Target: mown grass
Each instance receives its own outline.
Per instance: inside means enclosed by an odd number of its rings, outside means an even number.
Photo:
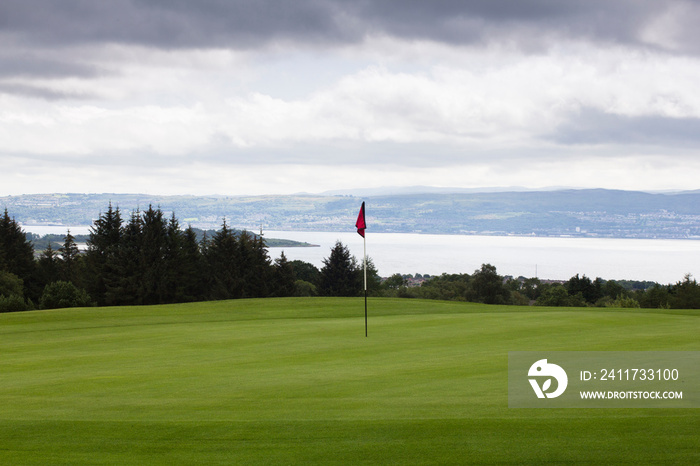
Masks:
[[[58,310],[0,315],[0,464],[193,464],[300,464],[631,463],[700,464],[700,413],[695,409],[509,409],[507,397],[508,352],[536,350],[700,350],[698,311],[656,311],[504,307],[433,301],[371,299],[369,337],[365,339],[362,299],[304,298],[227,301],[164,306]]]

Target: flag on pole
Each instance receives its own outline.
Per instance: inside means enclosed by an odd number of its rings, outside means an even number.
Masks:
[[[366,227],[365,214],[365,202],[363,202],[355,225],[357,229],[357,233],[363,237],[364,249],[363,263],[364,269],[364,291],[365,313],[365,335],[367,338],[367,319],[368,321],[367,312],[367,263],[366,242],[365,231]]]
[[[355,225],[357,229],[357,233],[361,235],[364,239],[365,235],[366,224],[365,217],[365,202],[363,202]]]

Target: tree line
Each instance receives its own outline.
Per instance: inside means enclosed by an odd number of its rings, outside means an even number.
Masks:
[[[270,260],[263,236],[244,231],[235,231],[224,221],[221,228],[212,235],[198,239],[196,231],[191,227],[182,230],[174,214],[168,219],[159,208],[150,207],[144,211],[133,211],[125,222],[119,209],[110,206],[92,225],[87,243],[87,251],[80,252],[72,235],[68,232],[61,247],[54,249],[50,243],[36,258],[32,244],[16,221],[5,211],[0,221],[0,312],[63,307],[141,305],[228,299],[285,296],[359,296],[362,288],[362,268],[341,243],[335,245],[321,270],[311,264],[300,261],[288,261],[284,253],[274,261]],[[372,283],[378,282],[377,270],[369,263]]]
[[[690,275],[686,275],[683,280],[674,284],[664,285],[648,281],[604,280],[600,277],[593,280],[586,276],[577,274],[564,282],[546,282],[536,278],[514,277],[505,277],[498,274],[494,265],[485,264],[471,274],[444,274],[424,280],[419,287],[406,287],[406,277],[399,274],[394,275],[385,281],[386,286],[383,295],[410,298],[436,299],[478,302],[488,304],[588,307],[656,308],[695,309],[700,308],[700,285]]]
[[[284,254],[274,261],[270,260],[263,236],[231,229],[225,220],[218,231],[200,238],[192,227],[182,229],[174,214],[168,219],[159,208],[150,207],[144,211],[133,211],[125,221],[119,209],[110,204],[106,212],[93,222],[84,252],[80,252],[69,230],[61,246],[55,250],[51,243],[36,257],[32,243],[16,221],[5,211],[0,220],[0,312],[66,307],[162,304],[225,299],[294,296],[361,296],[363,288],[363,267],[342,243],[336,242],[320,270],[313,265],[302,261],[288,261]],[[425,279],[420,286],[409,287],[405,276],[396,274],[382,282],[372,261],[368,259],[368,291],[371,296],[456,300],[495,304],[558,306],[596,306],[670,308],[700,308],[700,286],[689,274],[676,284],[662,285],[651,282],[631,282],[595,279],[577,275],[562,283],[547,283],[535,278],[500,276],[494,265],[484,264],[472,274],[445,274]]]

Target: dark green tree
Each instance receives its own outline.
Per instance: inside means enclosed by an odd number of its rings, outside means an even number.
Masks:
[[[509,290],[505,287],[503,277],[497,274],[496,267],[490,264],[483,264],[480,270],[476,270],[474,274],[472,275],[466,295],[466,300],[474,302],[479,302],[487,304],[507,304],[511,302]]]
[[[114,255],[107,264],[105,269],[107,273],[104,279],[106,290],[104,295],[106,305],[138,305],[143,304],[143,261],[141,255],[143,239],[143,223],[140,211],[133,211],[128,222],[121,230],[119,240],[114,251]]]
[[[400,273],[395,273],[384,281],[384,287],[391,290],[397,290],[401,287],[406,286],[407,281]]]
[[[522,284],[519,291],[530,300],[535,300],[539,297],[541,285],[541,281],[537,278],[525,278],[522,282]]]
[[[299,260],[290,261],[294,271],[296,280],[302,280],[312,284],[318,286],[320,279],[320,273],[319,269],[310,263]]]
[[[79,283],[80,269],[79,256],[80,252],[75,242],[75,238],[71,234],[69,229],[65,237],[63,245],[58,249],[61,257],[60,274],[61,280],[68,281],[75,284]]]
[[[363,286],[360,273],[359,274],[356,259],[350,253],[349,249],[338,240],[331,250],[331,255],[327,258],[323,259],[324,266],[321,270],[319,292],[325,296],[358,296],[362,293]]]
[[[471,278],[470,274],[444,274],[436,276],[426,281],[418,288],[404,289],[406,293],[409,292],[417,297],[427,299],[456,300],[465,300]]]
[[[296,291],[295,284],[295,275],[292,263],[288,261],[283,251],[282,250],[280,257],[274,260],[273,278],[274,290],[273,295],[282,297],[285,296],[294,296]]]
[[[7,209],[5,209],[4,214],[0,219],[0,256],[2,259],[1,264],[4,271],[14,274],[22,280],[26,297],[33,299],[38,299],[41,291],[41,286],[36,276],[36,264],[34,258],[34,250],[32,245],[18,223],[14,219],[9,216]]]
[[[239,265],[239,244],[233,232],[228,226],[224,218],[221,230],[217,231],[210,241],[205,242],[206,249],[205,255],[209,273],[207,275],[208,281],[209,299],[218,300],[224,299],[239,298],[243,296],[243,285]]]
[[[638,300],[642,308],[652,308],[656,309],[661,308],[669,308],[672,300],[672,296],[670,292],[669,286],[662,286],[657,284],[641,293]]]
[[[553,306],[576,307],[586,307],[586,302],[581,293],[571,296],[564,285],[555,285],[544,287],[541,294],[537,299],[535,304],[539,306]]]
[[[256,237],[245,230],[238,235],[238,270],[241,277],[241,293],[235,297],[266,297],[270,292],[269,287],[271,279],[271,263],[265,247],[263,236]]]
[[[580,293],[586,302],[592,304],[596,302],[601,297],[594,283],[585,274],[580,278],[578,273],[575,276],[570,278],[564,285],[567,291],[570,296],[575,296]]]
[[[671,307],[677,309],[696,309],[700,308],[700,286],[695,279],[690,279],[692,278],[690,274],[686,274],[683,281],[677,283],[672,289],[673,297],[671,301]]]
[[[184,256],[185,238],[184,232],[180,230],[179,222],[173,213],[165,228],[165,239],[163,253],[164,270],[162,280],[162,297],[160,302],[165,303],[192,301],[187,295],[186,291],[188,272]]]
[[[168,302],[172,302],[174,295],[167,292],[177,288],[177,271],[169,270],[169,265],[166,260],[166,255],[169,251],[172,255],[168,259],[172,260],[176,254],[174,250],[168,251],[168,227],[161,208],[154,209],[150,204],[149,208],[141,215],[141,239],[137,245],[139,249],[139,262],[137,275],[141,275],[140,288],[140,302],[144,304],[154,304]]]
[[[602,296],[606,296],[615,299],[620,296],[625,296],[628,294],[626,289],[615,281],[613,280],[609,280],[604,282],[602,286],[601,291]]]
[[[200,245],[197,240],[197,234],[190,225],[184,232],[181,239],[180,257],[182,272],[182,295],[180,299],[183,301],[195,301],[204,299],[207,294],[206,286],[205,273],[206,268],[203,256],[201,252]]]
[[[107,296],[108,283],[113,289],[117,284],[119,277],[116,267],[116,261],[120,245],[122,229],[122,221],[119,208],[113,209],[111,202],[107,212],[95,220],[90,230],[90,237],[87,242],[88,248],[86,255],[86,272],[85,281],[89,293],[99,305],[114,304],[114,294]]]
[[[44,286],[60,279],[60,271],[61,265],[58,253],[53,248],[50,242],[48,242],[47,246],[40,255],[37,264],[37,275],[39,283]]]

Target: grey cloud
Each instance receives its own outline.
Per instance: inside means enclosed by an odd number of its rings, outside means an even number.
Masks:
[[[0,53],[0,79],[15,78],[30,78],[34,77],[51,78],[73,77],[88,78],[94,77],[104,73],[98,67],[59,59],[52,57],[45,57],[40,54],[34,53],[23,53],[12,52],[8,53]]]
[[[339,35],[340,25],[334,23],[333,3],[311,0],[301,0],[297,2],[281,2],[266,0],[246,1],[206,0],[190,1],[130,0],[92,1],[71,0],[56,2],[52,0],[7,0],[0,5],[0,30],[23,41],[39,45],[73,45],[89,43],[121,43],[145,45],[163,48],[200,47],[236,47],[245,48],[276,40],[304,40],[325,39]]]
[[[536,44],[554,38],[569,37],[615,43],[640,44],[640,31],[678,1],[660,2],[649,0],[588,0],[584,1],[542,0],[506,1],[502,0],[297,0],[293,2],[269,0],[119,0],[101,1],[63,0],[4,0],[0,6],[0,32],[22,41],[47,45],[95,43],[129,43],[163,48],[210,47],[251,48],[275,42],[290,41],[321,46],[359,41],[369,33],[387,34],[408,39],[425,39],[463,44],[491,41],[503,37],[517,44]],[[687,18],[672,33],[681,38],[679,51],[698,51],[694,18]]]
[[[21,96],[53,101],[54,100],[78,100],[89,99],[95,96],[82,93],[75,93],[59,91],[45,87],[32,85],[13,83],[4,83],[0,82],[0,94],[20,95]]]
[[[675,147],[691,146],[696,147],[700,140],[700,118],[671,118],[659,116],[629,116],[610,114],[594,109],[584,109],[569,121],[558,128],[556,133],[549,135],[549,139],[561,144],[570,145],[578,145],[587,144],[594,145],[609,144]]]

